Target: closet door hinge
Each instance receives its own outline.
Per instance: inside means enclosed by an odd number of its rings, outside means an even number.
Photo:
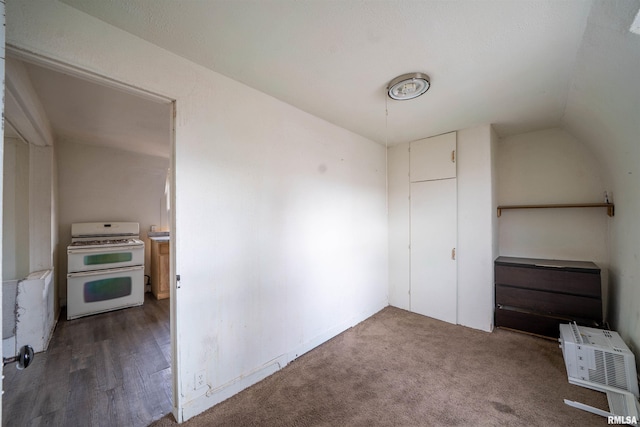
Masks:
[[[456,161],[456,150],[452,150],[451,155],[451,162],[455,163]]]
[[[451,259],[454,260],[456,259],[456,248],[453,248],[451,252]]]

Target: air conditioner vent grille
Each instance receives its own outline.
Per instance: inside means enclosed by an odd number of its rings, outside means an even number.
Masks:
[[[619,354],[615,354],[598,350],[594,350],[595,365],[596,369],[594,370],[589,369],[589,380],[597,383],[627,390],[629,389],[629,385],[627,381],[627,375],[624,357]]]
[[[604,367],[604,357],[602,351],[594,351],[595,363],[595,370],[589,369],[589,380],[597,383],[607,385],[606,379],[606,375]]]

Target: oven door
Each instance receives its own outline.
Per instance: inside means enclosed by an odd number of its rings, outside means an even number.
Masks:
[[[131,246],[105,247],[96,248],[86,247],[70,247],[67,249],[68,259],[68,273],[108,269],[140,265],[144,265],[144,245]]]
[[[140,266],[92,271],[88,272],[71,273],[67,275],[67,316],[68,320],[92,314],[143,304],[144,300],[144,266]]]

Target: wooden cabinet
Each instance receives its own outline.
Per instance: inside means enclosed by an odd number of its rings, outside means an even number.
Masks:
[[[168,298],[170,295],[170,245],[169,240],[165,240],[151,239],[151,289],[154,296],[158,299]]]
[[[507,257],[498,257],[495,262],[495,326],[515,329],[551,337],[559,337],[559,324],[574,321],[585,326],[598,327],[603,325],[600,269],[593,262],[551,260]]]

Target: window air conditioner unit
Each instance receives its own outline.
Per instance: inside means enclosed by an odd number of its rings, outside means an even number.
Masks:
[[[567,405],[599,415],[607,417],[610,423],[626,423],[637,424],[640,414],[639,392],[634,355],[621,338],[617,332],[579,326],[575,323],[560,325],[560,343],[567,371],[569,383],[606,393],[609,406],[609,412],[580,403],[564,399]]]
[[[617,332],[580,326],[572,324],[560,324],[560,342],[567,371],[569,383],[604,392],[610,387],[627,391],[631,393],[638,399],[639,393],[634,355],[627,346]]]

